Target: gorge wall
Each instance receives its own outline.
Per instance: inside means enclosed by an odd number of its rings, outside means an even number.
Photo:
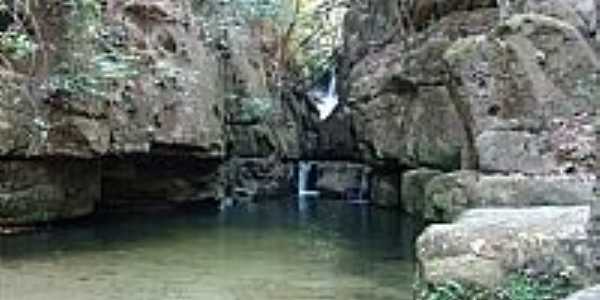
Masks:
[[[559,202],[588,203],[592,198],[594,184],[597,114],[599,106],[597,89],[598,55],[595,34],[596,6],[566,1],[516,1],[508,7],[499,6],[493,1],[399,1],[368,1],[355,7],[347,14],[344,31],[345,46],[341,51],[341,76],[340,91],[347,106],[334,118],[345,118],[351,125],[350,132],[360,157],[381,171],[381,177],[402,176],[404,194],[400,204],[406,210],[425,210],[425,215],[432,220],[451,218],[453,209],[461,210],[460,206],[494,205],[567,204]]]
[[[597,192],[599,114],[597,10],[595,1],[486,1],[396,1],[372,0],[355,4],[345,18],[344,41],[340,62],[341,82],[339,86],[346,107],[333,117],[350,123],[351,136],[361,159],[373,166],[375,200],[384,205],[396,205],[407,212],[421,216],[431,222],[454,223],[430,226],[421,237],[417,246],[421,278],[428,283],[458,280],[494,287],[511,272],[526,268],[548,273],[566,266],[573,267],[583,281],[590,279],[595,259],[590,241],[597,241],[594,221]]]
[[[153,1],[109,1],[103,6],[93,0],[90,7],[70,6],[60,1],[35,2],[24,19],[38,39],[34,52],[26,56],[2,57],[0,123],[0,225],[28,224],[84,216],[100,208],[138,207],[216,201],[239,188],[249,193],[269,193],[284,190],[290,167],[281,161],[300,158],[311,146],[312,123],[317,113],[294,88],[276,88],[280,79],[276,64],[277,36],[268,30],[268,24],[254,23],[223,29],[210,24],[230,17],[227,8],[211,3],[159,0]]]
[[[600,119],[600,50],[597,3],[591,0],[528,0],[506,1],[483,0],[353,1],[343,22],[343,44],[337,54],[339,105],[328,119],[318,123],[318,112],[305,95],[308,89],[288,70],[279,35],[267,21],[231,20],[236,8],[211,2],[163,0],[108,1],[101,7],[72,7],[59,0],[33,3],[22,24],[37,38],[28,55],[0,56],[0,228],[81,217],[102,209],[204,204],[233,196],[262,198],[289,193],[295,160],[321,160],[323,173],[316,185],[334,196],[347,192],[340,184],[370,175],[371,197],[379,206],[397,208],[438,224],[428,228],[418,241],[419,272],[423,280],[430,283],[459,279],[492,286],[511,272],[525,267],[546,272],[572,266],[582,278],[591,278],[598,265],[598,170]],[[0,12],[0,20],[11,18]]]

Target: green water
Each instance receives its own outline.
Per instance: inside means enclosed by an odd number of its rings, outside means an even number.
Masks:
[[[299,206],[295,199],[278,203],[261,204],[227,209],[223,212],[205,213],[168,212],[139,215],[97,216],[83,223],[66,225],[33,234],[0,238],[0,300],[93,300],[97,299],[158,300],[183,299],[234,300],[330,299],[349,300],[397,300],[412,299],[413,261],[412,241],[415,234],[415,224],[394,212],[333,202],[308,201]]]

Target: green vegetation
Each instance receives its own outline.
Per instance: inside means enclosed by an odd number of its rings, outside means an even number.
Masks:
[[[203,28],[207,29],[207,42],[220,45],[227,39],[223,36],[223,32],[233,32],[237,29],[251,27],[262,31],[264,38],[270,39],[268,51],[275,55],[278,72],[293,73],[303,78],[311,78],[330,68],[334,61],[333,57],[336,49],[341,45],[341,33],[340,29],[346,8],[346,1],[340,0],[226,0],[223,7],[215,4],[202,4],[196,11]]]
[[[0,52],[6,54],[10,59],[15,60],[23,59],[32,56],[34,52],[37,47],[37,45],[32,39],[29,35],[18,32],[12,31],[8,31],[6,32],[0,32]]]
[[[130,28],[131,23],[107,20],[107,15],[101,0],[60,0],[52,1],[18,0],[11,1],[0,0],[0,18],[9,24],[0,28],[0,75],[4,79],[18,79],[14,86],[19,86],[24,82],[34,80],[36,85],[45,88],[49,94],[75,99],[123,99],[117,95],[127,80],[138,77],[142,72],[156,72],[161,85],[170,89],[180,75],[177,68],[165,68],[165,64],[159,66],[164,55],[178,55],[173,53],[152,52],[152,45],[132,45],[137,42],[148,42],[135,39],[144,34],[139,28]],[[258,46],[265,56],[265,73],[272,86],[278,86],[283,78],[295,78],[293,82],[299,82],[303,79],[311,80],[331,67],[335,50],[340,44],[339,28],[345,8],[342,0],[227,0],[223,1],[192,1],[195,17],[194,22],[199,22],[203,42],[215,49],[229,49],[226,44],[236,34],[236,30],[251,30],[254,37],[259,36],[262,40]],[[249,118],[269,112],[268,101],[252,99],[248,105]],[[45,32],[44,23],[54,16],[59,19],[49,21],[65,32]],[[41,10],[51,10],[39,20]],[[54,42],[58,38],[62,39],[60,43]]]
[[[578,286],[565,276],[550,276],[534,277],[521,274],[514,274],[508,278],[505,284],[495,289],[490,289],[472,284],[467,284],[450,281],[440,285],[419,287],[420,292],[417,299],[422,300],[560,300],[577,290]]]
[[[39,46],[33,33],[37,27],[29,6],[29,1],[17,1],[11,2],[3,0],[0,3],[0,22],[2,27],[0,31],[0,65],[8,69],[7,71],[0,69],[0,75],[11,75],[11,78],[20,77],[18,73],[14,71],[14,63],[21,61],[34,61],[36,52]]]
[[[113,81],[136,77],[139,73],[138,68],[139,58],[129,52],[129,50],[112,37],[112,28],[103,23],[102,13],[102,6],[98,0],[68,0],[64,5],[69,9],[72,22],[68,28],[67,39],[69,40],[68,49],[64,49],[68,56],[64,58],[62,63],[51,72],[49,87],[54,91],[69,95],[85,95],[94,98],[108,98],[108,87]]]
[[[237,117],[244,122],[249,122],[247,123],[256,122],[262,120],[267,116],[271,115],[272,111],[272,100],[267,98],[251,98],[249,99],[245,99],[242,103],[241,115]]]
[[[111,28],[104,23],[101,0],[65,0],[47,4],[40,1],[28,1],[24,0],[11,2],[3,0],[0,6],[0,11],[8,25],[0,31],[0,75],[13,79],[28,80],[38,80],[45,77],[48,81],[36,83],[47,88],[51,94],[56,94],[77,99],[90,99],[107,98],[110,85],[116,81],[138,76],[138,57],[129,52],[127,48],[113,40]],[[59,13],[61,19],[55,22],[66,22],[64,28],[66,32],[60,37],[66,41],[49,46],[46,40],[54,38],[42,33],[43,29],[34,11],[50,8]],[[35,74],[48,75],[43,77],[36,77]],[[49,62],[50,55],[54,57],[53,61]],[[61,15],[67,13],[66,17]]]

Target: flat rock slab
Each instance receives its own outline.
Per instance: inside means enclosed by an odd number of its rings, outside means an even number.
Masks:
[[[497,286],[511,272],[526,268],[536,272],[551,273],[559,269],[569,268],[579,274],[583,271],[587,252],[587,237],[586,226],[590,217],[590,208],[586,206],[558,207],[547,206],[543,207],[518,209],[475,209],[466,211],[452,224],[431,225],[419,238],[417,246],[420,274],[424,282],[439,283],[449,280],[465,281],[491,287]]]
[[[470,208],[503,207],[560,206],[572,206],[587,205],[596,201],[594,190],[596,183],[596,178],[594,174],[561,175],[543,175],[529,176],[521,174],[513,174],[505,175],[501,174],[487,175],[469,171],[459,171],[441,175],[434,178],[426,185],[425,192],[424,217],[430,220],[438,222],[442,221],[446,222],[452,220],[465,210]]]

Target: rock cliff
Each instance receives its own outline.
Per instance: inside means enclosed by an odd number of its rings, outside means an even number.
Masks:
[[[261,176],[277,190],[286,180],[287,166],[280,163],[283,158],[300,158],[310,147],[310,128],[316,114],[298,92],[277,88],[278,77],[271,58],[275,37],[267,31],[268,25],[248,23],[244,26],[214,27],[211,22],[228,20],[227,7],[181,1],[158,0],[154,1],[109,1],[102,7],[99,1],[78,2],[74,5],[59,1],[43,1],[30,4],[22,21],[35,36],[35,48],[25,56],[2,56],[0,122],[0,224],[9,225],[27,224],[83,216],[99,208],[175,204],[222,199],[226,190],[235,190],[234,181],[226,181],[248,168],[254,173],[269,161],[276,169]],[[236,162],[235,159],[263,159],[258,165]]]
[[[453,236],[470,236],[504,234],[511,230],[500,226],[491,231],[469,221],[473,218],[502,220],[510,209],[525,208],[534,210],[514,211],[514,219],[505,224],[518,224],[520,216],[539,214],[532,206],[565,206],[563,213],[577,215],[578,234],[566,234],[564,240],[576,240],[584,248],[565,250],[573,263],[585,274],[590,252],[585,241],[592,239],[585,230],[591,212],[568,207],[576,205],[586,206],[598,201],[594,190],[598,165],[598,125],[600,106],[598,88],[597,9],[594,1],[417,1],[398,1],[372,0],[353,7],[346,17],[344,28],[345,45],[342,50],[340,93],[349,112],[352,132],[361,158],[373,166],[376,180],[401,176],[400,184],[374,186],[374,193],[394,195],[391,203],[434,222],[456,222],[456,224],[429,228],[420,239],[420,260],[424,265],[424,279],[433,281],[437,274],[446,279],[463,279],[484,269],[491,272],[488,279],[496,285],[499,273],[527,267],[523,261],[506,268],[500,256],[488,257],[472,252],[461,256],[453,249],[467,245]],[[475,208],[493,208],[497,210],[469,211]],[[447,254],[436,254],[440,247],[447,250]],[[546,208],[540,207],[539,213],[542,217]],[[519,250],[534,254],[520,245]],[[528,235],[529,225],[521,231]],[[434,237],[439,243],[429,243]]]

